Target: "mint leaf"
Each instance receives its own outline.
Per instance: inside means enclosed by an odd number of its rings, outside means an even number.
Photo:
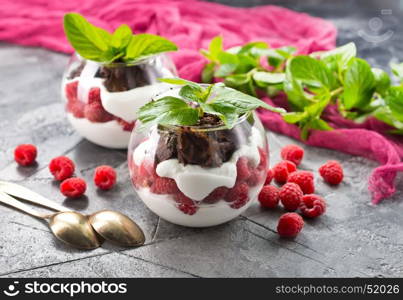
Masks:
[[[393,74],[399,79],[402,84],[403,80],[403,63],[391,63],[390,66]]]
[[[217,115],[223,122],[227,128],[231,129],[235,125],[239,118],[239,115],[234,107],[225,103],[221,103],[217,102],[218,103],[210,103],[212,104],[202,103],[201,105],[202,109],[207,113]]]
[[[338,72],[343,72],[347,67],[351,59],[356,56],[356,52],[357,52],[355,44],[351,42],[347,44],[329,51],[322,52],[319,56],[322,61],[332,70]]]
[[[215,71],[214,75],[217,77],[224,77],[228,75],[229,75],[235,71],[238,65],[239,61],[237,56],[236,55],[225,52],[220,52],[217,57],[217,58],[220,63],[220,64],[219,68]]]
[[[201,78],[203,83],[210,83],[213,81],[214,75],[215,63],[213,62],[209,62],[211,63],[206,64],[202,71]]]
[[[199,86],[189,85],[185,85],[180,89],[179,94],[182,98],[188,101],[192,101],[197,102],[203,99],[204,94],[204,90],[203,88]]]
[[[111,35],[103,29],[96,27],[91,24],[83,17],[79,14],[75,13],[69,13],[64,16],[64,30],[68,39],[70,43],[77,52],[84,58],[97,61],[101,61],[105,60],[105,54],[109,47],[109,40]]]
[[[201,51],[202,55],[204,55],[209,60],[217,62],[218,60],[218,54],[222,52],[223,50],[223,41],[221,36],[216,36],[210,42],[208,51],[202,50]]]
[[[164,125],[179,125],[188,126],[193,125],[197,123],[199,117],[197,109],[191,107],[185,102],[181,99],[174,97],[164,97],[162,98],[148,103],[140,108],[137,113],[139,120],[144,124],[151,123],[156,123]]]
[[[348,110],[354,108],[363,108],[368,105],[372,97],[375,90],[375,79],[370,66],[367,62],[361,59],[357,58],[353,58],[348,67],[345,74],[344,83],[344,91],[342,95],[342,102],[344,107]]]
[[[127,47],[126,51],[126,55],[124,56],[124,60],[128,62],[145,58],[146,57],[157,54],[170,51],[175,51],[179,48],[172,42],[162,37],[156,35],[146,34],[133,35]]]
[[[301,121],[308,116],[307,115],[307,114],[303,112],[291,112],[289,113],[283,114],[283,119],[288,123],[293,124],[297,123]]]
[[[389,75],[384,71],[380,69],[376,68],[372,68],[372,72],[374,76],[375,82],[375,91],[379,93],[380,95],[384,95],[385,93],[389,88],[391,84],[391,81]]]
[[[159,81],[171,84],[178,85],[189,85],[195,87],[199,87],[199,85],[197,83],[187,80],[180,78],[174,77],[176,78],[158,78]]]
[[[235,75],[230,75],[226,77],[224,82],[227,86],[235,88],[243,85],[248,83],[251,77],[246,74],[233,74]]]
[[[283,73],[279,73],[261,72],[257,72],[253,74],[253,78],[256,82],[258,86],[263,87],[268,86],[266,85],[278,84],[284,82],[285,78],[285,74]]]
[[[403,96],[403,86],[395,86],[390,88],[387,92],[385,97],[385,101],[389,108],[391,113],[396,120],[403,122],[403,100],[402,102]]]
[[[132,37],[132,32],[129,26],[122,24],[115,30],[112,36],[111,41],[110,43],[113,48],[118,49],[122,49],[126,48],[130,41]]]

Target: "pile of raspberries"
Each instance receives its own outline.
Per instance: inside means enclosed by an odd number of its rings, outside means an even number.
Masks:
[[[78,198],[85,194],[87,187],[87,185],[84,179],[78,177],[74,177],[75,165],[71,159],[65,156],[59,156],[51,160],[49,164],[49,170],[55,180],[60,182],[60,192],[65,196],[69,198]],[[113,188],[116,183],[117,177],[116,172],[111,166],[103,165],[95,168],[93,179],[95,185],[102,190],[108,190]],[[35,164],[37,153],[37,148],[31,144],[23,144],[16,147],[14,151],[14,158],[17,163],[22,166],[30,166]]]
[[[288,213],[283,214],[280,218],[278,223],[277,230],[278,234],[283,237],[296,237],[301,230],[304,224],[302,216],[308,218],[315,218],[325,213],[326,209],[326,201],[320,196],[315,194],[314,179],[313,173],[308,171],[297,170],[297,166],[301,163],[305,151],[300,147],[296,145],[287,145],[281,151],[281,155],[282,161],[276,164],[273,168],[268,171],[266,182],[259,195],[258,199],[262,207],[270,209],[274,209],[281,203],[283,207]],[[343,169],[339,162],[332,160],[327,162],[319,168],[319,173],[325,182],[332,185],[337,185],[341,183],[343,179]],[[280,187],[276,187],[270,183],[274,180]],[[295,213],[296,210],[301,214]]]

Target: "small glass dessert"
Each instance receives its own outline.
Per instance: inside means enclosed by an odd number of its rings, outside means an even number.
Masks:
[[[199,85],[182,80],[185,85],[180,88],[174,88],[157,96],[154,100],[139,110],[139,119],[142,123],[133,131],[129,147],[128,160],[132,182],[136,191],[144,203],[155,213],[165,220],[180,225],[192,227],[206,227],[224,223],[240,215],[255,201],[265,181],[268,168],[268,147],[265,131],[260,121],[251,110],[260,106],[271,109],[267,104],[257,99],[221,85]],[[245,109],[230,113],[232,101],[256,101]],[[227,108],[227,112],[218,113],[220,105]],[[158,116],[153,119],[154,112],[158,112]],[[147,122],[152,125],[145,130]],[[178,78],[177,83],[182,83]],[[228,101],[229,97],[234,98]]]
[[[133,35],[130,29],[125,25],[120,26],[113,34],[107,32],[88,23],[84,18],[77,14],[66,14],[65,19],[65,31],[70,42],[77,52],[72,57],[62,80],[62,97],[66,105],[67,117],[71,124],[78,133],[93,143],[110,148],[127,148],[136,117],[136,110],[150,101],[153,96],[162,91],[167,89],[168,85],[157,80],[161,77],[176,77],[176,69],[171,59],[163,52],[175,50],[176,46],[171,42],[161,37],[147,34]],[[87,48],[83,47],[82,42],[77,42],[77,31],[72,29],[87,27],[94,30],[91,36],[87,36],[83,33],[82,39],[91,40],[97,32],[104,32],[98,36],[98,43],[104,43],[103,48],[99,45],[90,44]]]

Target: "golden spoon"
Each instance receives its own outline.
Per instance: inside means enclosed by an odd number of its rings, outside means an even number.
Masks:
[[[80,215],[87,220],[87,223],[91,224],[94,230],[103,238],[108,241],[117,245],[127,247],[139,246],[145,243],[145,237],[143,232],[139,226],[135,222],[125,215],[116,211],[106,210],[102,210],[87,217],[77,212],[74,213]],[[56,211],[61,211],[65,212],[68,209],[20,185],[12,183],[0,181],[0,191],[2,191],[9,195],[37,204],[50,208]]]
[[[100,243],[93,228],[89,223],[86,217],[78,213],[70,211],[50,214],[43,214],[35,210],[0,190],[0,202],[9,205],[37,218],[49,221],[49,226],[56,238],[65,243],[76,248],[83,249],[94,249],[100,246]]]

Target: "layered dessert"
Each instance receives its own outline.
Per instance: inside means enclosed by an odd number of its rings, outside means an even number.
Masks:
[[[164,93],[144,108],[147,112],[140,110],[140,120],[145,122],[153,116],[147,113],[152,111],[153,104],[163,116],[161,106],[169,104],[167,121],[162,117],[146,132],[134,132],[129,149],[129,166],[133,184],[139,196],[152,211],[164,219],[176,224],[193,227],[203,227],[217,225],[235,218],[247,209],[257,197],[265,181],[268,167],[268,156],[266,135],[260,122],[250,110],[242,112],[230,126],[223,121],[224,116],[212,111],[200,111],[201,106],[207,108],[208,98],[217,98],[215,88],[201,87],[211,93],[199,104],[195,101],[186,101],[195,98],[182,90],[176,89]],[[194,125],[174,125],[191,115],[184,105],[175,117],[175,108],[182,105],[178,102],[174,104],[172,99],[182,99],[190,108],[195,107],[198,115]],[[172,124],[167,124],[171,118],[175,119]],[[243,94],[236,91],[236,95]],[[221,91],[222,87],[216,90]]]
[[[122,24],[112,33],[91,24],[82,16],[76,13],[69,13],[64,16],[64,29],[68,40],[76,52],[70,62],[62,82],[62,96],[66,104],[67,116],[71,124],[82,136],[99,145],[112,148],[127,148],[136,117],[136,110],[151,100],[152,96],[166,88],[167,84],[157,81],[161,77],[168,78],[176,75],[176,70],[171,60],[165,53],[177,50],[177,46],[172,42],[160,36],[149,34],[133,34],[129,26]]]

